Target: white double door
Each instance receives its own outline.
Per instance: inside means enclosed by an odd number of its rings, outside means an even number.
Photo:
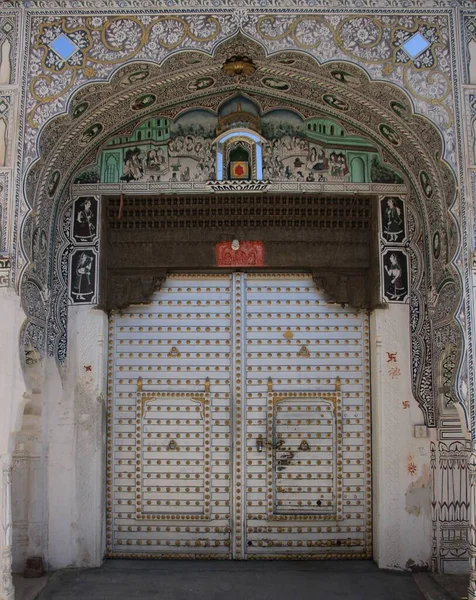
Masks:
[[[368,558],[371,554],[370,423],[368,324],[366,314],[331,302],[307,274],[235,274],[171,275],[150,304],[133,307],[110,316],[108,467],[108,551],[110,556],[198,558]]]

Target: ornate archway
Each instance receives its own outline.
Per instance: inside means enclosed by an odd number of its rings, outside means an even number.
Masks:
[[[455,200],[455,183],[451,170],[442,159],[442,140],[436,128],[426,119],[414,113],[411,101],[402,90],[388,83],[372,81],[359,67],[347,62],[335,62],[320,66],[309,55],[288,51],[267,56],[260,45],[239,34],[218,46],[213,57],[192,51],[174,55],[161,65],[131,63],[119,69],[107,84],[90,84],[76,93],[70,103],[67,114],[55,118],[44,127],[39,142],[40,159],[31,167],[25,180],[25,193],[31,209],[22,226],[22,248],[28,260],[21,279],[22,302],[28,317],[21,334],[22,352],[31,347],[64,360],[67,343],[66,337],[67,303],[65,288],[68,264],[60,259],[63,242],[57,234],[62,207],[69,201],[73,175],[86,166],[96,162],[99,151],[111,136],[128,136],[143,121],[154,114],[172,119],[193,105],[215,111],[224,100],[238,92],[253,98],[264,111],[292,105],[305,118],[322,115],[343,125],[347,131],[366,138],[379,150],[384,161],[401,172],[407,186],[410,232],[407,250],[411,258],[411,315],[413,391],[429,426],[436,426],[436,367],[444,357],[448,400],[463,403],[457,380],[462,369],[464,350],[461,329],[456,316],[461,302],[462,290],[460,277],[452,262],[459,244],[459,233],[449,210]],[[256,69],[253,73],[231,77],[222,70],[223,63],[232,56],[251,56]],[[154,101],[146,106],[137,106],[137,99],[145,94],[154,95]],[[450,368],[445,351],[449,346],[453,349]],[[209,85],[196,86],[199,79],[208,79]]]

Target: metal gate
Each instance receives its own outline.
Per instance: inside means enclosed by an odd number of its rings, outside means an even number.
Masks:
[[[108,443],[108,554],[114,556],[149,558],[369,558],[371,554],[370,397],[368,323],[365,313],[331,303],[307,274],[239,274],[171,275],[149,305],[136,306],[110,316]]]

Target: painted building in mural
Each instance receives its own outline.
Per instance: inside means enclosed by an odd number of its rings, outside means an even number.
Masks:
[[[49,568],[99,566],[105,558],[282,559],[374,559],[381,568],[473,573],[468,598],[475,598],[476,469],[474,407],[473,197],[475,193],[476,11],[471,0],[353,2],[274,0],[260,4],[217,1],[151,3],[139,0],[1,1],[0,5],[0,305],[2,312],[0,438],[0,600],[14,599],[11,571],[21,571],[27,557],[41,556]]]

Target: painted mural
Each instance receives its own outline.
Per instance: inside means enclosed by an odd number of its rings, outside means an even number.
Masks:
[[[98,196],[80,196],[73,200],[72,205],[68,207],[66,220],[68,227],[64,229],[68,239],[63,249],[61,262],[65,270],[63,276],[69,280],[69,300],[71,304],[94,304],[97,299],[97,278],[98,272],[97,261],[99,246],[99,233],[98,229],[100,205]]]
[[[101,155],[101,183],[133,182],[156,182],[205,181],[216,178],[215,167],[216,155],[213,143],[216,126],[216,117],[203,110],[190,111],[172,122],[168,119],[158,118],[151,119],[140,125],[131,137],[123,138],[115,138],[108,143]]]
[[[94,249],[77,249],[71,255],[70,271],[71,275],[70,290],[72,302],[76,304],[84,304],[91,303],[95,300],[96,276],[96,255]]]
[[[225,102],[217,113],[201,109],[191,109],[173,120],[159,117],[149,119],[138,126],[131,136],[114,138],[104,146],[100,159],[100,179],[101,183],[158,182],[204,182],[217,179],[217,152],[215,138],[225,130],[253,130],[262,136],[262,179],[269,181],[304,181],[311,182],[340,181],[358,183],[403,183],[402,177],[382,163],[377,149],[365,138],[349,133],[337,122],[322,118],[305,119],[290,110],[274,110],[262,115],[258,106],[246,97],[234,97]],[[255,170],[245,161],[234,161],[233,168],[225,168],[226,178],[251,179]],[[77,183],[94,181],[94,166],[77,177]],[[145,102],[142,96],[134,103]]]
[[[74,204],[73,223],[73,237],[76,243],[89,243],[94,241],[98,235],[97,224],[98,200],[94,197],[83,197],[76,199]]]
[[[380,203],[381,211],[382,235],[387,243],[400,244],[404,239],[406,234],[405,231],[405,224],[404,203],[402,199],[397,197],[384,197]]]
[[[387,249],[382,256],[382,262],[383,270],[382,274],[384,298],[388,302],[404,302],[407,300],[409,291],[408,284],[408,258],[405,252],[400,250]]]

